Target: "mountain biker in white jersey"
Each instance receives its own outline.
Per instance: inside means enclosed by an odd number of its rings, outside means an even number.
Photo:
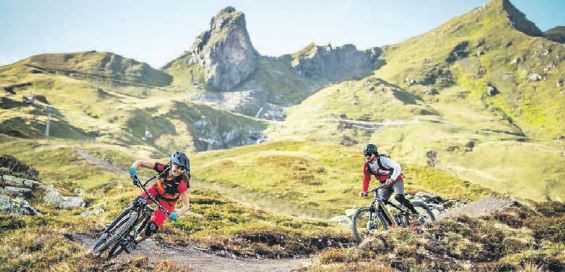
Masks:
[[[423,222],[423,219],[410,202],[404,195],[404,177],[400,165],[395,161],[386,155],[378,153],[376,144],[367,144],[363,150],[365,161],[363,165],[363,172],[364,176],[362,189],[359,196],[366,197],[368,194],[368,189],[371,178],[373,174],[381,184],[386,183],[385,187],[378,192],[380,197],[385,200],[389,199],[393,191],[396,193],[395,199],[400,203],[406,207],[417,216],[419,222]]]

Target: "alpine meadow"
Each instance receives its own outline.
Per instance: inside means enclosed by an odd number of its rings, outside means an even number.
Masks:
[[[302,50],[278,56],[263,55],[252,45],[244,11],[229,6],[219,11],[184,53],[159,68],[112,52],[88,51],[34,55],[0,67],[0,271],[565,271],[565,30],[562,25],[543,32],[508,0],[488,0],[484,5],[453,18],[431,30],[398,43],[361,50],[354,45],[306,44]],[[137,160],[167,163],[174,151],[184,151],[190,159],[190,212],[167,222],[129,254],[123,241],[124,252],[116,258],[88,253],[88,249],[142,191],[133,184],[127,169]],[[359,197],[363,179],[364,147],[369,143],[401,165],[406,198],[414,202],[425,202],[436,221],[406,226],[391,221],[373,229],[360,243],[351,229],[358,209],[370,205],[372,197]],[[141,182],[156,174],[153,170],[138,168]],[[401,206],[393,193],[392,204]],[[140,233],[127,230],[133,238]],[[379,184],[373,179],[370,189]]]

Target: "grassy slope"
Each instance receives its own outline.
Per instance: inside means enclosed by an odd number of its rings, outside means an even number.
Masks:
[[[427,153],[434,150],[437,154],[436,168],[479,185],[523,199],[545,200],[565,198],[564,176],[560,142],[547,139],[560,135],[564,103],[555,86],[546,86],[555,82],[556,71],[564,70],[560,65],[544,74],[548,79],[533,83],[523,81],[527,71],[536,71],[532,60],[538,60],[545,65],[556,51],[555,44],[540,38],[533,38],[510,28],[501,13],[500,1],[493,1],[485,8],[456,18],[430,32],[385,49],[386,65],[376,71],[374,76],[355,81],[348,81],[324,88],[289,110],[287,120],[270,128],[268,135],[275,139],[303,139],[350,145],[360,148],[367,142],[377,143],[382,151],[389,154],[402,163],[425,166],[428,160]],[[377,129],[363,129],[341,125],[338,121],[340,117],[362,121],[379,122],[397,120]],[[471,52],[467,58],[449,65],[446,61],[452,49],[462,41],[468,41]],[[452,75],[454,84],[446,88],[449,76],[437,76],[435,84],[409,84],[406,79],[423,82],[435,69],[442,69]],[[492,82],[502,93],[494,97],[484,96],[487,82]],[[527,53],[526,62],[509,67],[509,62],[516,56]],[[522,112],[519,117],[514,110],[505,108],[511,100]],[[506,71],[520,71],[520,76],[501,76]],[[541,48],[550,50],[549,56],[538,57]],[[543,121],[526,120],[527,116],[538,116]],[[512,41],[512,46],[506,48],[503,38]],[[479,78],[477,74],[482,68],[487,73]],[[431,89],[436,89],[437,95],[429,95]],[[494,34],[507,31],[510,36]],[[477,51],[487,52],[478,58]],[[534,51],[523,51],[533,46]],[[531,91],[534,86],[542,91]]]
[[[425,76],[430,67],[438,65],[451,72],[455,80],[455,86],[464,89],[467,94],[465,100],[482,107],[492,107],[501,111],[508,116],[530,136],[542,138],[552,138],[564,134],[563,125],[565,118],[563,111],[565,104],[559,93],[560,89],[555,85],[556,80],[562,80],[562,72],[565,68],[565,64],[562,60],[565,49],[558,43],[537,37],[532,37],[518,31],[512,27],[502,6],[502,0],[491,1],[484,7],[455,18],[431,31],[385,49],[383,56],[388,64],[376,71],[375,75],[401,86],[408,86],[406,79],[417,79]],[[446,61],[454,47],[464,41],[468,42],[468,56],[449,65]],[[493,97],[484,97],[488,81],[497,87],[501,94]],[[535,82],[531,82],[526,78],[536,72],[547,79]],[[518,64],[511,63],[515,58],[522,58]],[[425,88],[427,86],[416,86],[412,89]]]
[[[66,195],[72,195],[73,188],[81,188],[85,190],[84,198],[88,207],[69,210],[58,210],[42,204],[40,198],[30,203],[44,215],[35,217],[0,215],[0,254],[0,271],[8,271],[16,267],[38,270],[49,268],[64,270],[77,270],[109,266],[109,262],[88,259],[84,263],[84,249],[67,239],[68,234],[79,233],[96,234],[119,213],[119,211],[139,193],[130,183],[125,174],[117,174],[97,166],[76,154],[78,148],[86,150],[93,156],[110,161],[120,168],[125,169],[133,160],[141,158],[149,159],[143,151],[133,154],[134,149],[124,149],[109,145],[63,140],[24,140],[1,136],[0,147],[2,153],[11,154],[39,171],[42,182],[57,187]],[[288,216],[274,214],[250,207],[234,201],[218,193],[193,184],[190,191],[192,210],[203,215],[203,219],[190,216],[180,218],[178,222],[168,222],[159,237],[168,243],[184,245],[189,244],[217,250],[224,250],[239,255],[280,257],[308,254],[326,247],[330,244],[349,243],[352,238],[348,231],[323,221],[300,219]],[[87,217],[79,217],[80,212],[95,207],[102,207],[106,212],[99,216]],[[152,175],[151,171],[143,170],[139,173],[142,177]]]
[[[421,95],[420,90],[434,87],[439,89],[440,95],[436,97],[423,96],[430,106],[451,123],[470,128],[479,127],[516,133],[522,130],[528,137],[528,142],[517,142],[515,137],[501,135],[497,137],[477,135],[483,133],[461,133],[458,127],[458,137],[445,144],[446,128],[401,128],[376,134],[372,139],[382,141],[392,149],[400,149],[407,156],[418,147],[445,149],[451,146],[462,146],[464,142],[472,140],[479,144],[472,152],[440,152],[440,168],[487,187],[519,197],[540,200],[565,198],[564,172],[562,166],[565,161],[561,154],[559,141],[546,140],[563,134],[564,110],[565,103],[555,85],[565,67],[559,56],[563,55],[563,47],[556,43],[540,38],[534,38],[516,30],[510,25],[502,8],[502,1],[491,1],[483,8],[453,19],[432,31],[387,48],[383,54],[388,63],[374,74],[401,86],[409,86],[405,79],[425,76],[426,67],[436,65],[445,66],[449,53],[458,44],[464,41],[469,43],[469,54],[467,58],[457,61],[448,67],[455,79],[455,86],[443,89],[437,86],[412,86],[407,89]],[[501,92],[493,97],[484,96],[489,82]],[[526,77],[535,72],[547,78],[538,82],[529,82]],[[433,135],[433,144],[425,138],[421,135]],[[515,64],[510,63],[517,58],[522,58],[522,62]],[[490,116],[490,122],[480,116]],[[402,145],[395,143],[402,138]],[[419,149],[420,157],[425,150]],[[485,70],[484,75],[480,75],[480,70]]]
[[[397,228],[386,231],[380,231],[359,246],[346,249],[328,249],[315,257],[307,271],[404,271],[409,269],[421,270],[466,271],[562,271],[565,267],[564,234],[562,230],[565,222],[562,203],[552,202],[549,207],[538,206],[538,213],[518,208],[513,209],[478,219],[465,217],[449,218],[423,230]]]
[[[53,122],[50,133],[56,137],[78,139],[94,139],[98,142],[126,145],[147,145],[154,149],[168,153],[173,149],[172,142],[176,144],[175,148],[189,150],[206,149],[204,145],[196,146],[198,137],[211,138],[216,134],[225,134],[235,129],[245,131],[262,130],[266,126],[262,122],[242,116],[232,114],[206,106],[187,102],[180,91],[117,85],[98,81],[80,80],[60,75],[32,74],[29,69],[19,64],[0,67],[3,76],[0,80],[1,85],[25,82],[30,82],[34,85],[21,89],[16,89],[16,96],[2,91],[0,96],[11,104],[9,111],[0,111],[1,125],[6,131],[15,131],[11,135],[24,135],[28,137],[37,137],[42,134],[47,120],[44,111],[48,105],[38,103],[34,106],[24,103],[24,96],[44,95],[54,109]],[[204,129],[195,127],[195,122],[205,118],[209,125]],[[153,134],[153,138],[146,141],[142,140],[146,127]]]
[[[280,141],[219,151],[200,153],[193,156],[193,174],[203,182],[220,184],[224,187],[233,187],[235,190],[226,190],[227,193],[233,193],[233,197],[249,202],[264,203],[264,208],[288,214],[324,217],[343,213],[343,210],[353,206],[366,204],[367,200],[358,198],[356,193],[360,190],[362,179],[361,167],[362,160],[357,149],[349,148],[334,144],[313,143],[306,141]],[[407,177],[407,191],[426,190],[445,196],[476,199],[491,192],[438,170],[414,165],[405,165],[405,173]],[[245,199],[254,195],[254,199]]]
[[[427,153],[433,149],[437,154],[436,167],[441,170],[485,187],[523,199],[532,199],[537,200],[565,198],[565,189],[560,181],[564,178],[561,166],[565,161],[561,155],[558,142],[547,141],[537,142],[524,142],[517,129],[496,111],[484,111],[478,106],[466,104],[457,98],[461,95],[457,88],[446,89],[434,98],[440,102],[432,104],[393,85],[369,77],[359,81],[348,81],[323,89],[296,106],[289,109],[287,120],[270,128],[268,135],[275,139],[302,139],[335,143],[343,142],[354,145],[359,151],[365,142],[374,142],[379,144],[382,151],[389,154],[402,163],[423,166],[427,165]],[[388,120],[398,120],[405,123],[386,125],[375,130],[371,129],[348,128],[339,124],[340,115],[350,119],[373,122],[381,122]],[[465,151],[469,142],[475,146],[471,151]]]
[[[135,83],[145,84],[155,86],[164,86],[169,85],[172,79],[171,76],[152,68],[147,63],[142,63],[108,52],[85,51],[87,52],[82,52],[58,54],[43,54],[30,57],[19,62],[21,64],[27,64],[50,70],[51,69],[58,72],[70,72],[88,77],[95,77],[100,76],[115,80],[127,81]]]

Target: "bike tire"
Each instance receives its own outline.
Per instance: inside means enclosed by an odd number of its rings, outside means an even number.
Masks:
[[[388,224],[384,219],[381,214],[376,211],[375,212],[371,212],[368,207],[362,207],[357,210],[353,217],[352,228],[353,233],[358,243],[360,243],[370,234],[370,230],[367,230],[367,226],[368,220],[363,219],[372,213],[375,217],[374,218],[375,222],[375,226],[374,230],[378,230],[380,228],[384,229],[388,229]],[[363,230],[360,234],[359,230]]]
[[[411,202],[414,207],[420,214],[420,215],[424,217],[425,221],[425,223],[423,224],[428,224],[436,221],[435,216],[431,210],[425,203],[417,201],[412,201],[414,202]],[[423,214],[422,215],[422,210],[426,212]]]
[[[102,253],[107,249],[116,243],[130,228],[134,224],[137,219],[137,212],[132,210],[129,214],[123,217],[121,221],[116,224],[112,229],[107,232],[102,234],[95,242],[87,252],[89,254],[98,255]]]
[[[135,229],[138,234],[146,227],[147,223],[150,219],[150,215],[144,218],[139,218],[126,232],[126,234],[129,233]],[[112,246],[111,248],[108,252],[108,254],[107,258],[110,259],[116,257],[121,254],[124,250],[124,249],[120,244],[119,242]],[[137,236],[133,238],[134,240]]]

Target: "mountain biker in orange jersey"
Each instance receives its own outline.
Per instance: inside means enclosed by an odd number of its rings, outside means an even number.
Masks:
[[[190,166],[189,159],[184,152],[177,151],[170,156],[170,161],[166,165],[158,162],[140,161],[142,160],[135,161],[129,169],[130,176],[137,176],[137,169],[141,166],[149,169],[153,169],[160,174],[156,182],[148,187],[147,190],[151,196],[155,197],[164,208],[171,213],[168,218],[175,220],[180,216],[188,212],[190,207],[188,192],[190,176]],[[144,232],[143,231],[136,241],[138,243],[144,240],[148,237],[157,232],[167,218],[166,214],[159,209],[155,209],[155,213],[147,225]],[[176,201],[180,198],[184,206],[175,212],[175,207]],[[147,196],[143,191],[139,197],[147,199]]]
[[[380,197],[386,200],[390,198],[393,190],[396,194],[395,199],[419,217],[419,221],[423,220],[410,201],[405,198],[404,193],[404,188],[403,177],[400,165],[385,154],[378,154],[376,145],[372,144],[368,144],[363,148],[363,153],[366,159],[363,165],[363,172],[364,176],[362,190],[359,196],[366,197],[368,194],[369,183],[371,179],[371,175],[374,175],[381,183],[386,183],[385,187],[378,192]]]

